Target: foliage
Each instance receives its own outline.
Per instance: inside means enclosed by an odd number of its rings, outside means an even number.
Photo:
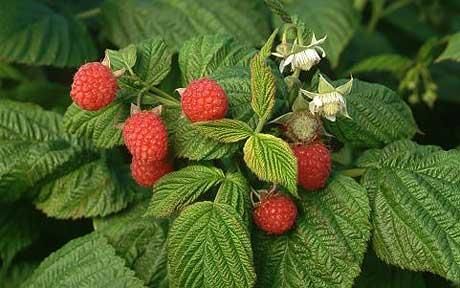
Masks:
[[[460,131],[458,118],[460,81],[460,4],[457,0],[435,1],[413,0],[220,0],[123,0],[73,1],[4,0],[0,12],[0,287],[215,287],[456,287],[460,282]],[[309,101],[348,111],[334,121],[318,117],[321,122],[318,141],[324,141],[333,154],[333,171],[324,189],[308,192],[297,185],[297,162],[284,126],[293,113],[309,109]],[[130,174],[131,158],[123,143],[122,125],[133,110],[156,108],[168,128],[169,158],[175,169],[148,188],[138,186]],[[119,87],[115,102],[98,111],[86,111],[71,103],[69,93],[75,69],[85,63],[102,59],[117,77]],[[225,119],[192,123],[182,114],[179,90],[200,77],[211,77],[225,90],[229,105]],[[252,210],[262,193],[272,188],[293,198],[299,212],[294,227],[284,235],[272,236],[258,229],[252,220]],[[306,70],[304,62],[292,63],[280,73],[279,62],[308,51],[309,61],[317,54],[319,60]],[[326,36],[323,44],[307,45]]]

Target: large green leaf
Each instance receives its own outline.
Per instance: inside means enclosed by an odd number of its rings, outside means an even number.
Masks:
[[[443,53],[438,57],[437,61],[451,60],[454,61],[460,62],[460,33],[457,33],[449,37],[448,45],[447,46]]]
[[[128,266],[135,271],[137,277],[144,281],[146,286],[154,288],[165,288],[169,287],[167,271],[167,255],[166,251],[167,223],[163,223],[149,217],[143,217],[147,206],[145,201],[121,213],[116,215],[94,220],[95,229],[103,234],[108,238],[109,242],[115,249],[118,255],[125,259]]]
[[[261,134],[259,133],[249,138],[244,146],[244,159],[248,167],[262,180],[280,184],[286,187],[291,194],[297,197],[297,164],[295,156],[287,143],[277,137],[267,134]]]
[[[251,61],[251,86],[252,96],[251,105],[256,114],[263,120],[267,120],[271,114],[275,103],[276,85],[275,78],[272,73],[271,69],[266,62],[266,59],[260,54],[260,53],[253,57]]]
[[[231,143],[240,141],[245,139],[249,137],[253,134],[253,129],[244,122],[238,120],[228,119],[223,119],[221,120],[195,123],[194,127],[198,130],[205,136],[216,140],[225,143]]]
[[[62,166],[83,161],[88,157],[83,154],[84,147],[64,133],[60,123],[63,119],[56,113],[45,111],[38,106],[5,100],[0,100],[0,107],[0,151],[0,201],[13,201],[22,197],[38,183],[53,174],[60,171]],[[33,197],[30,192],[27,197]]]
[[[249,61],[249,57],[252,55],[254,50],[247,47],[243,46],[228,36],[216,35],[208,35],[193,38],[185,43],[182,47],[179,53],[179,63],[182,74],[184,87],[193,80],[216,73],[222,68],[234,66],[239,63],[244,63]]]
[[[234,152],[238,147],[238,145],[233,143],[224,144],[210,138],[206,137],[184,117],[180,117],[177,121],[175,126],[174,133],[171,138],[172,146],[176,156],[182,158],[187,158],[191,160],[204,160],[217,159],[228,156]]]
[[[63,123],[67,131],[70,133],[80,137],[84,137],[93,142],[96,147],[108,149],[118,145],[123,144],[122,135],[122,129],[118,126],[125,121],[129,114],[129,106],[119,101],[116,101],[105,108],[98,111],[86,111],[73,104],[68,108],[64,116]]]
[[[153,188],[153,192],[152,199],[146,214],[149,215],[159,217],[165,217],[180,209],[194,201],[201,195],[209,190],[213,186],[217,184],[223,180],[225,176],[221,170],[213,167],[199,166],[189,166],[178,171],[170,173],[158,181]]]
[[[250,224],[250,213],[249,213],[251,206],[250,197],[250,193],[251,193],[249,184],[246,178],[240,173],[236,172],[237,173],[230,173],[226,175],[217,193],[215,200],[216,203],[227,204],[233,207],[238,213],[242,218],[245,223]]]
[[[396,93],[382,85],[363,82],[365,81],[354,80],[352,91],[346,98],[348,111],[351,119],[341,117],[335,122],[326,121],[326,126],[333,135],[343,142],[358,147],[379,147],[397,140],[411,138],[413,137],[417,129],[415,121],[409,107]]]
[[[252,260],[252,253],[249,235],[239,216],[230,205],[202,202],[194,205],[185,210],[175,221],[169,235],[168,244],[168,256],[171,287],[207,288],[222,287],[253,287],[255,280],[255,276]]]
[[[144,196],[146,191],[140,188],[131,178],[128,166],[119,160],[120,155],[108,155],[82,165],[59,178],[43,185],[38,196],[35,200],[35,206],[49,216],[66,219],[73,218],[105,216],[123,209],[131,202]]]
[[[150,0],[146,1],[136,0],[111,0],[105,2],[102,7],[105,32],[111,41],[121,47],[128,45],[153,36],[160,35],[165,38],[166,43],[176,50],[182,46],[183,42],[195,36],[218,33],[230,34],[242,42],[254,45],[262,44],[265,37],[269,32],[269,23],[266,11],[259,1],[224,0],[220,1],[196,0],[162,0],[156,1]]]
[[[425,288],[426,286],[423,278],[423,274],[400,269],[394,266],[389,265],[381,261],[372,253],[368,253],[365,258],[363,265],[363,271],[356,281],[354,288],[370,288],[368,287],[377,288]]]
[[[1,268],[5,271],[9,266],[15,255],[32,244],[34,240],[36,240],[39,234],[39,216],[32,206],[21,204],[0,204],[0,259],[2,263]]]
[[[358,26],[359,22],[359,15],[349,0],[313,0],[291,1],[283,0],[288,3],[287,9],[294,14],[297,14],[307,27],[321,37],[327,34],[327,39],[323,46],[326,51],[328,59],[334,67],[338,65],[341,53],[353,36],[355,30]]]
[[[348,71],[351,73],[356,74],[374,72],[386,72],[393,73],[397,77],[403,77],[408,68],[410,68],[413,63],[411,59],[401,55],[397,54],[381,54],[383,55],[374,56],[367,58],[356,64]]]
[[[115,250],[104,237],[97,233],[94,233],[71,241],[56,252],[47,257],[34,272],[32,276],[21,286],[27,288],[89,287],[93,288],[104,287],[119,287],[141,288],[145,287],[142,282],[134,276],[134,272],[125,267],[125,261],[115,254]]]
[[[460,154],[459,150],[443,151],[439,148],[431,146],[421,146],[409,141],[400,141],[389,145],[381,150],[370,150],[360,158],[358,165],[368,169],[361,182],[367,189],[370,196],[372,212],[372,223],[374,228],[373,239],[373,246],[378,256],[386,262],[407,269],[418,271],[431,271],[451,280],[456,281],[460,279],[460,213]]]
[[[8,61],[39,65],[68,66],[77,66],[83,63],[96,58],[96,51],[91,39],[84,26],[72,16],[58,13],[41,2],[30,0],[6,0],[2,2],[2,9],[0,9],[0,57]]]
[[[269,236],[259,230],[254,240],[254,255],[256,256],[257,286],[266,288],[273,287],[279,288],[290,287],[307,287],[311,288],[324,287],[351,288],[355,277],[359,276],[361,263],[365,253],[370,232],[369,216],[370,210],[366,191],[351,178],[343,176],[333,176],[328,186],[322,191],[304,194],[298,206],[299,214],[295,228],[286,234],[278,237]]]

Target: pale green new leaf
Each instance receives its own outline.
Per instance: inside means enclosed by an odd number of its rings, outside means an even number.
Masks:
[[[146,286],[154,288],[169,288],[167,269],[167,258],[166,243],[168,228],[167,223],[143,216],[147,206],[147,202],[141,202],[141,203],[113,216],[97,219],[93,221],[96,230],[106,236],[110,243],[115,249],[118,255],[122,257],[126,262],[127,266],[131,268],[135,272],[137,277],[144,281]]]
[[[294,155],[288,144],[281,139],[268,134],[259,134],[254,135],[249,138],[244,146],[244,159],[248,167],[262,180],[269,182],[277,183],[285,186],[292,195],[297,196],[297,163]]]
[[[216,1],[202,0],[161,0],[157,1],[125,0],[110,0],[103,3],[102,10],[103,28],[111,41],[121,47],[155,36],[160,35],[165,38],[166,43],[175,50],[179,49],[185,41],[198,35],[206,35],[218,33],[223,33],[231,35],[243,43],[247,43],[252,46],[261,45],[268,34],[270,28],[266,10],[262,3],[255,1],[225,0]]]
[[[110,68],[115,71],[117,70],[126,69],[130,69],[136,64],[137,54],[136,46],[132,44],[120,50],[113,50],[107,49],[106,51],[106,55],[108,58],[110,62]]]
[[[421,146],[409,141],[398,141],[380,150],[371,150],[367,152],[359,159],[358,166],[368,169],[362,179],[362,183],[368,191],[371,200],[373,232],[373,245],[378,257],[389,263],[406,269],[418,271],[430,271],[453,281],[460,279],[460,207],[460,154],[459,150],[443,151],[439,147],[429,146]]]
[[[171,142],[176,156],[180,158],[187,158],[191,160],[207,160],[223,158],[232,154],[238,147],[238,145],[233,143],[221,143],[208,137],[204,137],[199,130],[186,119],[181,117],[177,120],[174,132],[172,136]]]
[[[379,147],[397,140],[412,138],[415,134],[417,129],[415,121],[409,106],[393,91],[386,87],[378,84],[372,84],[354,79],[351,93],[345,97],[347,104],[348,112],[351,118],[339,117],[336,122],[325,121],[326,128],[341,141],[356,147]]]
[[[270,236],[259,230],[255,236],[254,254],[256,258],[256,269],[258,277],[256,287],[273,288],[303,287],[316,288],[351,288],[356,277],[360,274],[362,261],[365,253],[370,232],[369,215],[370,211],[368,198],[365,190],[351,178],[344,176],[333,176],[328,185],[324,190],[313,193],[304,193],[298,206],[299,214],[294,229],[286,234],[276,237]]]
[[[90,37],[83,24],[71,16],[63,13],[59,14],[56,10],[49,7],[42,2],[30,0],[3,0],[0,12],[0,58],[11,62],[15,62],[38,65],[51,65],[60,67],[69,66],[76,66],[96,58],[96,50]]]
[[[144,196],[146,191],[142,190],[131,178],[128,166],[114,159],[120,155],[114,155],[91,161],[82,165],[59,178],[44,184],[40,189],[39,195],[34,202],[37,208],[41,210],[49,216],[61,219],[88,217],[105,216],[121,210],[135,200]]]
[[[348,73],[357,74],[372,72],[388,72],[393,74],[397,77],[402,77],[413,64],[412,60],[404,56],[397,54],[384,54],[382,55],[374,56],[363,60],[352,67]]]
[[[227,204],[235,209],[241,217],[248,226],[250,222],[250,215],[249,213],[251,205],[250,198],[250,194],[251,192],[249,184],[246,178],[240,173],[236,172],[237,173],[231,173],[226,175],[224,180],[218,190],[215,200],[216,203]]]
[[[32,244],[39,237],[39,229],[40,221],[39,214],[34,210],[32,206],[13,203],[15,204],[0,204],[0,259],[2,263],[0,271],[6,271],[14,258],[17,254]]]
[[[272,73],[271,68],[267,65],[266,60],[259,53],[252,58],[251,63],[251,88],[252,96],[251,105],[256,114],[262,119],[266,120],[270,117],[275,101],[276,87],[275,82],[275,78]]]
[[[284,0],[287,3],[286,8],[293,14],[298,15],[308,28],[312,30],[319,38],[327,34],[327,39],[322,46],[325,49],[327,57],[334,68],[339,64],[339,59],[341,54],[353,36],[355,31],[358,26],[360,17],[350,0],[327,0],[329,1],[318,0],[288,1]],[[308,43],[309,39],[304,40]]]
[[[238,120],[228,119],[224,119],[220,120],[204,122],[198,122],[193,125],[197,130],[205,136],[216,140],[220,142],[227,143],[232,143],[240,141],[245,139],[249,137],[254,133],[251,127],[250,127],[244,122]]]
[[[184,44],[179,52],[179,61],[184,87],[193,80],[208,76],[218,72],[223,68],[228,67],[232,67],[240,63],[249,62],[250,56],[253,54],[254,50],[248,47],[242,45],[228,36],[218,35],[209,35],[196,37],[184,43]]]
[[[224,180],[225,176],[221,170],[213,167],[197,166],[189,166],[178,171],[173,172],[163,177],[157,182],[153,188],[153,195],[148,209],[145,215],[159,217],[166,217],[170,215],[174,212],[181,209],[194,201],[200,196],[219,183]]]
[[[438,62],[442,61],[449,60],[460,62],[460,33],[452,34],[449,38],[448,44],[446,48],[442,54],[438,57],[436,61]]]
[[[134,276],[134,272],[125,267],[125,261],[115,254],[115,250],[101,234],[97,233],[93,233],[71,241],[45,259],[29,278],[21,287],[26,288],[59,288],[63,287],[70,288],[78,288],[82,287],[101,288],[106,287],[121,288],[125,287],[136,288],[144,288],[143,282]]]
[[[168,245],[168,256],[171,287],[206,288],[212,288],[253,287],[256,277],[253,266],[251,244],[248,232],[238,215],[231,206],[208,202],[201,202],[194,205],[185,210],[175,221],[169,234]]]
[[[68,132],[77,136],[86,138],[93,142],[96,147],[108,149],[118,145],[123,144],[122,135],[122,130],[119,125],[125,121],[129,114],[129,106],[119,101],[115,101],[108,106],[98,111],[86,111],[73,104],[69,106],[64,116],[63,123],[64,126]]]

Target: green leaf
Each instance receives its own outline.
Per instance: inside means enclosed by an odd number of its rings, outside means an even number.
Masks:
[[[297,196],[297,163],[292,151],[287,143],[280,139],[271,135],[258,133],[252,136],[248,139],[244,147],[244,159],[248,167],[262,180],[281,184],[287,188],[292,195]]]
[[[322,191],[311,193],[304,193],[298,206],[299,214],[294,230],[278,237],[270,236],[259,230],[255,237],[254,254],[256,258],[256,269],[258,277],[256,287],[274,287],[278,288],[289,287],[308,287],[312,288],[323,287],[351,288],[354,280],[360,273],[360,267],[365,253],[370,232],[369,216],[370,210],[366,191],[351,178],[344,176],[333,176],[328,186]]]
[[[8,79],[15,80],[19,81],[26,80],[26,78],[22,73],[21,71],[20,71],[12,65],[8,64],[9,63],[1,62],[0,60],[0,79]]]
[[[171,68],[172,53],[162,38],[151,38],[141,42],[136,45],[137,49],[137,62],[134,68],[134,72],[143,80],[145,85],[150,86],[158,85],[168,74]]]
[[[145,287],[142,282],[134,276],[134,272],[125,267],[125,261],[115,254],[115,250],[107,241],[104,237],[97,233],[93,233],[71,241],[45,259],[26,282],[21,287],[26,288],[51,287],[81,287],[83,286],[95,288],[101,287],[120,287],[141,288]]]
[[[250,217],[249,213],[251,205],[250,198],[250,193],[251,193],[249,184],[247,180],[241,173],[237,172],[238,173],[233,173],[227,174],[218,191],[215,200],[216,203],[227,204],[235,209],[241,217],[248,226],[250,222]]]
[[[183,117],[180,117],[177,121],[174,133],[171,142],[173,146],[176,157],[186,158],[193,160],[207,160],[223,158],[233,153],[238,147],[238,145],[232,143],[224,144],[210,138],[204,137],[196,127]]]
[[[106,51],[106,55],[110,61],[110,66],[112,70],[128,69],[128,70],[133,67],[136,63],[137,56],[136,51],[137,53],[136,46],[132,44],[120,50],[113,50],[107,49]]]
[[[245,139],[249,137],[253,134],[253,129],[244,122],[238,120],[228,119],[222,119],[222,120],[203,122],[196,122],[193,126],[205,136],[216,140],[220,142],[228,143],[232,143],[240,141]]]
[[[265,2],[272,12],[277,15],[286,23],[292,23],[292,21],[291,17],[287,11],[286,10],[284,6],[281,2],[280,0],[265,0]]]
[[[452,34],[449,38],[448,44],[446,48],[442,54],[438,57],[436,61],[438,62],[448,60],[457,61],[455,62],[460,62],[460,33]]]
[[[326,121],[326,126],[329,131],[341,141],[356,147],[379,147],[397,140],[408,138],[412,138],[415,134],[417,129],[415,121],[409,107],[396,93],[382,85],[376,84],[372,84],[362,81],[354,80],[351,94],[345,97],[349,114],[352,119],[348,119],[341,117],[335,122]]]
[[[22,284],[28,279],[38,265],[34,263],[26,262],[15,263],[11,268],[6,271],[0,272],[0,283],[2,283],[2,288],[20,288]]]
[[[123,209],[130,203],[139,198],[145,196],[144,192],[131,178],[128,165],[121,163],[120,155],[115,154],[100,158],[84,164],[55,180],[49,182],[42,186],[39,194],[35,201],[35,206],[49,216],[61,219],[88,217],[105,216]]]
[[[219,1],[197,0],[162,0],[158,1],[122,0],[108,0],[102,7],[102,17],[106,34],[112,42],[121,47],[128,45],[156,35],[162,35],[165,39],[166,43],[175,50],[179,49],[185,41],[198,35],[206,35],[218,33],[224,33],[233,36],[243,43],[247,43],[253,46],[262,44],[265,36],[269,34],[269,23],[265,9],[260,3],[252,1],[226,0]]]
[[[334,68],[339,64],[339,60],[341,53],[345,48],[353,36],[354,32],[358,26],[360,17],[350,1],[338,0],[305,0],[301,1],[289,1],[286,7],[291,13],[299,15],[300,19],[319,37],[327,36],[326,42],[322,45],[326,52],[327,57]]]
[[[371,150],[364,154],[358,162],[359,166],[368,169],[362,179],[362,183],[369,192],[372,211],[372,223],[374,228],[373,239],[373,245],[378,257],[388,263],[407,269],[417,271],[430,271],[453,281],[460,279],[460,215],[460,169],[460,150],[444,151],[437,147],[431,146],[421,146],[409,141],[400,141],[389,145],[381,150]]]
[[[267,120],[270,116],[272,112],[273,107],[275,103],[275,98],[276,90],[275,79],[273,75],[270,67],[266,64],[265,59],[259,54],[258,54],[252,58],[251,63],[251,86],[252,96],[251,105],[256,114],[262,119]]]
[[[349,71],[349,73],[358,74],[372,72],[388,72],[393,74],[397,77],[403,77],[407,71],[413,64],[412,60],[404,56],[397,54],[384,54],[375,56],[365,59],[358,63],[353,66]]]
[[[141,203],[126,210],[122,213],[104,218],[94,220],[95,229],[106,236],[110,244],[115,248],[117,255],[122,257],[126,262],[127,266],[134,270],[138,278],[144,281],[145,285],[149,287],[164,288],[169,288],[167,269],[167,259],[166,242],[168,230],[167,224],[148,217],[143,217],[147,206],[147,202],[141,202]]]
[[[171,287],[198,287],[202,288],[227,287],[253,287],[256,277],[252,263],[252,253],[249,235],[240,218],[231,206],[207,202],[201,202],[194,205],[185,210],[175,221],[171,229],[168,241],[168,257],[170,272]]]
[[[153,191],[152,199],[146,214],[147,215],[158,217],[166,217],[170,215],[174,212],[183,208],[194,201],[200,196],[206,192],[212,187],[221,182],[225,176],[221,170],[213,167],[199,166],[189,166],[178,171],[170,173],[159,180],[154,186]]]
[[[414,288],[424,288],[426,287],[422,273],[417,273],[399,269],[397,267],[389,265],[381,261],[372,253],[368,253],[365,258],[363,265],[363,271],[356,281],[354,288],[367,288],[371,287],[376,288],[405,288],[409,287]]]
[[[228,36],[218,35],[208,35],[196,37],[184,43],[179,53],[179,63],[182,74],[183,82],[185,86],[193,80],[201,78],[205,76],[209,76],[223,68],[235,66],[236,64],[241,63],[248,62],[254,50],[247,47],[243,46]]]
[[[71,16],[63,14],[59,14],[41,2],[29,0],[4,0],[0,12],[0,57],[10,62],[15,62],[38,65],[51,65],[60,67],[69,66],[77,66],[85,62],[96,58],[96,50],[90,37],[83,24]]]
[[[70,133],[80,137],[85,137],[93,142],[96,147],[107,149],[123,144],[122,133],[122,129],[118,125],[124,122],[129,114],[129,107],[119,101],[115,101],[105,108],[98,111],[86,111],[73,104],[68,108],[64,116],[63,124],[67,131]]]
[[[23,250],[32,244],[39,237],[40,218],[37,212],[31,206],[20,204],[0,204],[0,259],[2,263],[1,268],[4,272],[9,266],[16,255]]]

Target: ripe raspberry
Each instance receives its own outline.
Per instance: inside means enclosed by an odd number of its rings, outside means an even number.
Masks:
[[[192,122],[216,120],[224,118],[228,108],[228,101],[226,93],[216,81],[206,78],[202,78],[191,82],[181,95],[182,111],[188,118]]]
[[[123,134],[124,142],[133,157],[140,161],[147,162],[162,160],[166,158],[168,147],[167,148],[168,141],[167,137],[168,137],[166,128],[160,117],[152,111],[143,111],[134,114],[129,118],[126,121],[123,126]]]
[[[74,76],[70,94],[73,101],[82,109],[93,111],[101,109],[111,103],[115,98],[118,87],[116,78],[109,68],[98,62],[92,62],[82,65]]]
[[[321,130],[321,123],[319,119],[307,111],[302,111],[300,112],[294,112],[289,118],[286,124],[286,135],[292,142],[297,143],[310,143],[317,139]]]
[[[330,174],[332,165],[330,152],[324,144],[320,142],[317,142],[307,145],[302,144],[293,146],[293,151],[297,159],[298,171],[298,183],[304,188],[308,190],[316,190],[324,187]]]
[[[151,187],[155,183],[163,176],[174,170],[172,166],[168,161],[159,161],[145,162],[139,161],[134,158],[131,164],[131,170],[132,176],[137,183],[142,186],[147,187]]]
[[[253,220],[258,227],[269,234],[281,235],[292,228],[296,219],[297,213],[297,209],[295,204],[291,198],[280,194],[268,194],[262,195],[261,201],[258,203],[253,212]]]

